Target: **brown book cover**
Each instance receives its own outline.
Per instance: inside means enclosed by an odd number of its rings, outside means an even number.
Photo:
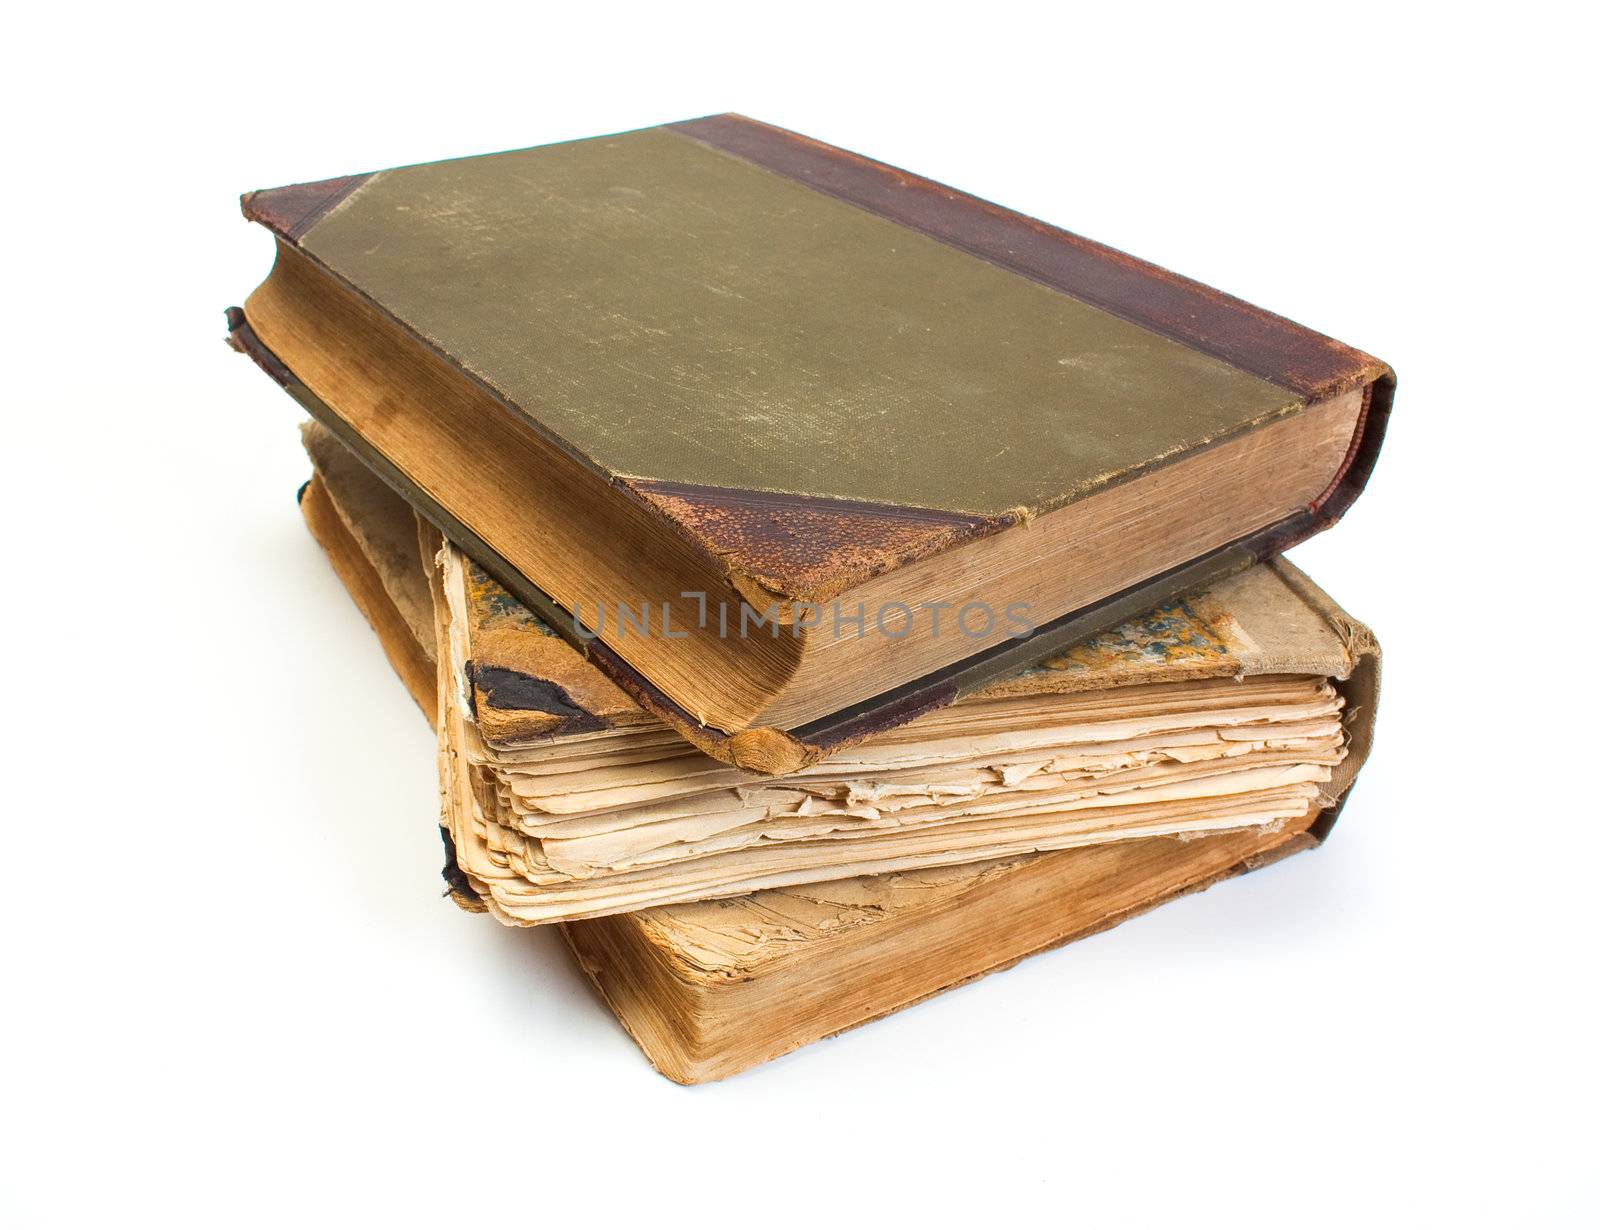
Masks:
[[[1350,752],[1326,788],[1327,806],[1282,829],[1227,831],[1188,839],[1150,838],[1011,859],[882,876],[865,876],[561,924],[563,935],[588,976],[659,1071],[685,1084],[721,1078],[1011,964],[1030,954],[1093,933],[1173,898],[1313,846],[1326,836],[1370,748],[1380,672],[1376,641],[1299,572],[1281,561],[1265,568],[1276,578],[1244,589],[1273,598],[1244,625],[1272,630],[1272,645],[1235,638],[1232,651],[1259,665],[1270,654],[1281,669],[1325,669],[1328,636],[1346,646],[1345,712]],[[415,664],[439,655],[418,645],[414,601],[424,577],[422,556],[387,550],[416,525],[409,508],[365,477],[332,442],[312,431],[307,441],[320,473],[302,492],[301,510],[383,643],[386,652],[425,712],[437,701]],[[1081,673],[1113,680],[1150,676],[1154,648],[1148,623],[1075,650]],[[529,626],[508,595],[480,606],[478,647],[492,664],[516,655],[519,642],[536,662],[550,635]],[[515,683],[488,719],[508,741],[547,738],[572,729],[575,714],[519,705]],[[1169,673],[1195,669],[1207,646],[1162,620],[1159,651]],[[458,904],[470,910],[486,908],[452,858],[446,872]],[[489,693],[475,681],[480,717]],[[563,646],[552,660],[573,658]]]
[[[896,169],[740,116],[716,116],[627,134],[246,194],[244,211],[279,237],[279,268],[231,322],[233,340],[522,601],[570,637],[630,695],[712,754],[760,772],[788,772],[848,741],[951,701],[999,673],[1283,549],[1337,520],[1371,473],[1393,394],[1393,373],[1373,358],[1245,303],[1077,236]],[[394,326],[406,344],[368,353],[360,335],[341,339],[365,370],[403,368],[497,407],[507,439],[572,464],[569,487],[528,497],[617,530],[617,560],[591,550],[574,576],[614,567],[629,585],[660,555],[761,610],[771,603],[791,629],[799,608],[980,566],[1010,551],[1024,571],[1055,525],[1076,557],[1106,557],[1064,610],[1043,604],[1028,640],[1003,627],[923,653],[911,635],[873,673],[815,667],[815,695],[707,714],[654,655],[676,652],[663,638],[579,637],[585,595],[515,566],[517,524],[541,514],[513,501],[506,516],[464,523],[439,491],[467,475],[493,487],[496,450],[442,462],[434,475],[407,472],[388,457],[394,403],[380,396],[365,418],[347,370],[331,365],[296,306],[314,280],[348,318]],[[1199,535],[1180,561],[1123,550],[1102,503],[1127,485],[1199,460],[1272,455],[1271,473],[1289,472],[1300,450],[1273,442],[1322,414],[1336,463],[1305,492],[1286,480],[1269,520],[1221,542]],[[1149,540],[1163,544],[1206,524],[1207,492],[1195,489]],[[682,601],[672,609],[679,629],[694,625]],[[750,653],[727,674],[755,675]]]

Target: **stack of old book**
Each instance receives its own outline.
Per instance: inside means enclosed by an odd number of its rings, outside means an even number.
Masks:
[[[278,236],[274,271],[231,320],[231,339],[312,413],[303,515],[438,733],[446,876],[455,901],[513,926],[557,924],[599,991],[660,1070],[680,1082],[718,1078],[1316,842],[1326,834],[1370,746],[1379,666],[1374,638],[1277,552],[1336,521],[1371,472],[1392,396],[1393,374],[1368,356],[1186,279],[907,173],[741,117],[720,116],[616,136],[249,193],[244,211]]]

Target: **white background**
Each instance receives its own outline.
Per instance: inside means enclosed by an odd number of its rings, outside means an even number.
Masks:
[[[1594,33],[1568,7],[1217,7],[762,6],[725,7],[440,6],[32,6],[6,19],[4,243],[5,805],[0,1221],[8,1225],[463,1224],[867,1224],[900,1210],[940,1219],[1071,1218],[1083,1224],[1575,1224],[1594,1217],[1595,449]],[[573,138],[733,109],[961,186],[1208,281],[1386,358],[1401,373],[1394,425],[1370,489],[1339,528],[1293,556],[1384,640],[1386,679],[1376,752],[1328,846],[719,1085],[683,1090],[655,1075],[545,932],[513,932],[440,899],[432,738],[297,516],[297,408],[223,341],[223,313],[267,273],[271,239],[237,214],[242,189]]]

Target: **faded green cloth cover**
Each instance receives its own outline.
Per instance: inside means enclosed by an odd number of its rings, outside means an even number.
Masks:
[[[607,472],[641,479],[987,514],[1024,506],[1038,512],[1151,462],[1300,407],[1297,395],[1139,325],[666,128],[384,172],[372,176],[302,235],[299,246],[525,412],[531,421]]]

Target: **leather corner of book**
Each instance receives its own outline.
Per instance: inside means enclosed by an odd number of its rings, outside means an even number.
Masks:
[[[980,515],[832,497],[704,486],[628,476],[617,480],[631,495],[674,526],[700,550],[715,557],[737,584],[742,581],[775,598],[799,602],[827,602],[849,587],[1015,523],[1020,514]]]
[[[474,717],[487,736],[496,740],[590,733],[609,728],[610,724],[605,718],[582,707],[556,682],[498,664],[468,660],[466,666]]]
[[[440,825],[440,833],[445,855],[441,876],[445,884],[445,893],[464,911],[475,913],[487,912],[488,906],[472,885],[469,877],[459,864],[455,844],[448,828]]]
[[[226,308],[226,318],[229,331],[226,339],[230,347],[249,358],[281,387],[292,390],[299,387],[299,382],[293,373],[256,335],[242,309],[236,306]]]
[[[372,177],[372,172],[243,193],[240,199],[241,212],[248,220],[260,223],[285,240],[297,243],[318,222]]]

